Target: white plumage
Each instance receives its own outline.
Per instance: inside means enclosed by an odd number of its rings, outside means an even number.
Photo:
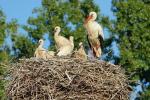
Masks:
[[[74,45],[73,36],[70,36],[69,40],[69,44],[61,47],[59,50],[58,54],[56,55],[59,56],[66,56],[71,54],[74,48]]]
[[[53,58],[55,56],[55,52],[53,51],[49,51],[45,54],[47,55],[47,59]]]
[[[94,12],[90,12],[88,17],[85,21],[84,26],[86,28],[87,32],[87,37],[90,47],[92,50],[95,57],[100,57],[102,53],[102,44],[104,36],[103,34],[103,30],[100,24],[99,24],[95,21],[97,17],[97,14]]]

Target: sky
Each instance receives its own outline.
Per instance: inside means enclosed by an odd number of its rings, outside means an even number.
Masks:
[[[26,24],[26,19],[27,21],[28,17],[32,15],[32,9],[38,7],[42,6],[41,5],[41,0],[0,0],[0,6],[4,12],[7,17],[7,19],[8,23],[11,19],[16,18],[18,20],[19,24]],[[114,17],[110,9],[111,7],[111,0],[94,0],[96,4],[100,7],[101,11],[101,14],[104,15],[111,17],[109,18],[114,18]]]
[[[19,24],[26,24],[26,19],[27,21],[28,17],[32,15],[32,9],[36,7],[39,7],[41,3],[41,0],[0,0],[0,6],[4,12],[7,17],[7,21],[10,21],[11,19],[16,18],[18,20]]]
[[[94,0],[96,4],[100,7],[101,13],[101,14],[105,16],[109,16],[110,19],[114,19],[115,18],[112,11],[111,10],[111,1],[113,0]]]

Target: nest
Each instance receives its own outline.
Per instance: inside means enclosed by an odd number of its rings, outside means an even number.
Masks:
[[[129,91],[128,82],[123,70],[122,70],[120,66],[113,65],[103,61],[96,60],[92,60],[84,61],[73,58],[60,58],[54,57],[53,59],[47,60],[37,59],[33,58],[29,59],[23,59],[18,62],[19,63],[13,64],[13,68],[11,76],[12,78],[7,88],[7,95],[10,100],[128,100]]]

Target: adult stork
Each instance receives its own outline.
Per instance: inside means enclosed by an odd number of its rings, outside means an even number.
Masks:
[[[100,24],[97,24],[99,23],[95,21],[97,17],[97,16],[96,12],[90,12],[88,17],[87,18],[84,23],[84,26],[87,31],[87,39],[89,44],[94,56],[95,57],[99,58],[101,56],[102,52],[103,38],[104,40],[103,30]]]

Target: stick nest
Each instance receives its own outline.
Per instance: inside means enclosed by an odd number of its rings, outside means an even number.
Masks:
[[[11,77],[11,81],[7,87],[7,95],[10,100],[128,100],[129,90],[128,82],[123,70],[122,71],[121,67],[116,65],[110,64],[106,62],[97,60],[92,60],[84,61],[73,58],[61,58],[53,57],[55,58],[49,60],[35,59],[36,58],[24,59],[21,60],[17,63],[13,64]]]

